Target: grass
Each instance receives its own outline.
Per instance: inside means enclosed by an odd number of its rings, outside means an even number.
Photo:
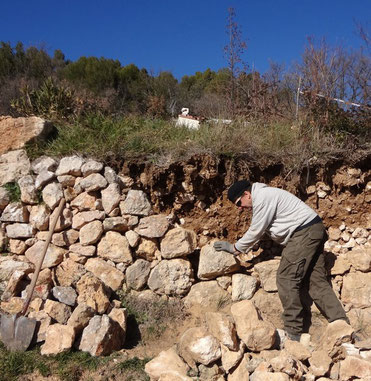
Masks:
[[[31,143],[27,148],[29,156],[33,158],[46,154],[56,156],[70,155],[76,153],[97,158],[104,161],[137,157],[144,157],[158,164],[166,164],[198,154],[224,155],[228,157],[234,157],[242,154],[254,160],[269,163],[276,161],[286,161],[289,166],[297,166],[315,155],[323,157],[327,153],[331,155],[336,151],[344,149],[345,143],[343,138],[339,139],[334,135],[321,131],[317,128],[295,127],[291,121],[281,121],[266,123],[259,121],[237,121],[230,125],[204,123],[199,130],[193,130],[183,127],[175,127],[174,122],[157,119],[150,119],[142,117],[123,117],[119,118],[107,117],[97,114],[92,114],[71,124],[61,124],[57,126],[58,132],[56,137],[52,141]]]
[[[125,381],[149,381],[150,379],[148,375],[144,371],[145,364],[151,360],[149,358],[141,359],[136,357],[123,361],[117,364],[115,368],[122,374],[125,374]]]
[[[19,202],[21,199],[21,193],[20,188],[17,182],[9,182],[2,186],[8,191],[10,202]]]

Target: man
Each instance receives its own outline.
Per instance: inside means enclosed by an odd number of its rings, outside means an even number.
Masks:
[[[266,233],[275,241],[285,246],[282,255],[276,278],[279,297],[284,308],[283,317],[284,326],[290,340],[299,341],[303,330],[303,307],[300,297],[300,292],[306,280],[309,286],[309,294],[317,306],[330,322],[340,319],[348,321],[345,311],[326,278],[325,262],[323,252],[323,247],[327,237],[326,231],[321,219],[316,212],[294,195],[284,190],[268,186],[261,183],[251,183],[245,179],[233,184],[228,191],[228,199],[241,209],[252,209],[252,220],[249,230],[234,245],[225,241],[218,241],[214,243],[214,248],[218,251],[226,251],[235,255],[248,252],[257,241]]]

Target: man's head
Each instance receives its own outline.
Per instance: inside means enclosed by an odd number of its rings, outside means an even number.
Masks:
[[[238,207],[243,208],[251,208],[252,204],[251,193],[251,185],[250,181],[246,180],[242,180],[235,182],[228,190],[228,199],[232,202]]]

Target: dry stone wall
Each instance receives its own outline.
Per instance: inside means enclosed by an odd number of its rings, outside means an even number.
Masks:
[[[127,313],[116,296],[119,291],[159,295],[165,298],[182,298],[187,307],[197,306],[212,311],[230,303],[232,307],[229,316],[218,312],[207,314],[207,327],[196,327],[182,336],[177,347],[164,352],[146,367],[153,380],[187,379],[190,368],[197,375],[216,372],[210,379],[256,379],[271,379],[273,373],[279,379],[298,379],[304,374],[319,376],[329,375],[339,365],[338,374],[351,375],[353,367],[366,367],[370,356],[370,347],[345,349],[328,332],[329,347],[317,349],[286,348],[278,362],[272,354],[280,345],[278,325],[265,318],[265,311],[280,310],[275,279],[275,275],[279,262],[277,247],[269,242],[264,242],[252,252],[237,258],[225,252],[216,252],[213,248],[213,238],[207,234],[199,236],[176,218],[176,210],[168,214],[154,213],[150,195],[137,187],[135,179],[119,175],[102,163],[77,156],[65,157],[59,160],[44,156],[30,163],[24,151],[19,150],[16,155],[25,159],[1,172],[17,173],[12,179],[19,185],[20,199],[13,202],[9,189],[0,186],[0,246],[3,254],[0,259],[1,310],[10,313],[20,312],[36,264],[46,239],[50,221],[61,198],[65,197],[67,202],[55,230],[42,267],[28,314],[40,322],[37,335],[37,342],[44,342],[41,348],[42,354],[53,354],[69,350],[73,345],[95,356],[104,355],[123,347],[127,328]],[[349,227],[343,224],[329,227],[329,239],[326,243],[327,262],[333,286],[344,305],[353,329],[365,337],[371,334],[371,269],[370,226]],[[321,199],[328,197],[329,190],[324,184],[312,190]],[[338,352],[331,340],[335,340],[343,355],[336,357],[332,351]],[[159,363],[172,363],[165,371],[159,371]],[[371,187],[369,183],[365,189],[365,198],[369,198]],[[4,155],[0,157],[0,163],[5,162]],[[177,373],[186,378],[175,378]],[[4,173],[0,173],[0,178],[6,178]]]

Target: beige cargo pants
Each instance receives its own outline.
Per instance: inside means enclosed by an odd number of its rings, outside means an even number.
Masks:
[[[301,334],[303,331],[303,324],[304,310],[300,295],[303,287],[308,287],[309,295],[320,310],[325,316],[329,322],[340,319],[348,320],[344,310],[340,302],[336,296],[327,278],[323,248],[324,244],[327,239],[327,235],[323,223],[319,222],[306,228],[296,232],[292,235],[282,253],[282,257],[277,272],[277,285],[279,295],[284,311],[282,315],[285,329],[288,333],[295,334]]]

